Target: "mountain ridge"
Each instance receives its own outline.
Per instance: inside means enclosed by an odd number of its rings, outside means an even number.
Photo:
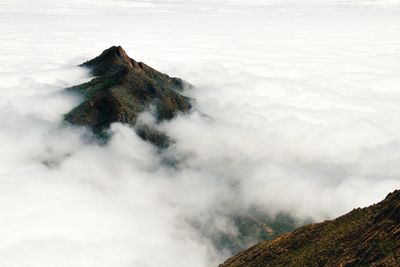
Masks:
[[[294,231],[281,235],[274,239],[261,242],[241,252],[226,260],[220,267],[302,266],[400,266],[400,190],[396,190],[388,195],[383,201],[365,208],[358,208],[336,219],[300,227]]]

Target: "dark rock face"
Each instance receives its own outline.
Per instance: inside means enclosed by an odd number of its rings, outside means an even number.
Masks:
[[[124,50],[120,47],[113,46],[105,51],[99,56],[81,65],[83,67],[89,68],[93,74],[97,77],[87,83],[68,88],[68,91],[80,93],[84,96],[84,101],[65,116],[66,121],[76,125],[89,126],[95,133],[99,133],[108,128],[111,123],[115,122],[119,122],[131,125],[135,125],[139,114],[152,106],[155,110],[157,121],[168,120],[173,118],[179,113],[188,113],[191,109],[191,102],[189,98],[182,95],[181,92],[186,87],[190,87],[191,85],[178,78],[172,78],[165,74],[159,72],[141,62],[137,62],[129,57]],[[160,147],[165,147],[168,143],[168,137],[152,128],[146,126],[139,128],[137,132],[143,139],[147,140]]]
[[[363,209],[356,209],[349,213],[334,220],[302,227],[290,233],[284,234],[272,240],[262,242],[234,256],[223,263],[220,267],[252,266],[256,267],[265,266],[400,266],[400,191],[398,190],[388,195],[382,202]]]

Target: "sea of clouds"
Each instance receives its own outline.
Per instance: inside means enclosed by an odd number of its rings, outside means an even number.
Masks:
[[[324,220],[343,214],[356,207],[369,205],[380,200],[400,185],[400,1],[169,1],[1,0],[0,8],[0,266],[215,266],[229,255],[216,249],[189,224],[192,220],[208,223],[211,231],[236,232],[228,217],[255,207],[272,216],[283,211],[300,220]],[[196,99],[195,112],[159,126],[177,141],[172,147],[160,154],[154,147],[138,138],[132,129],[120,124],[111,125],[113,135],[108,145],[98,145],[85,129],[68,126],[62,122],[63,115],[79,103],[80,98],[63,93],[64,88],[90,80],[89,72],[75,66],[95,56],[111,45],[122,45],[130,56],[166,73],[183,78],[197,87],[184,93]],[[176,168],[165,165],[166,158],[178,160]]]

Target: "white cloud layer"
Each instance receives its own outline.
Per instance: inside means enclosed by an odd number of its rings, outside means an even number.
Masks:
[[[209,241],[201,237],[186,223],[192,219],[215,222],[209,227],[218,230],[235,231],[221,214],[244,212],[255,205],[269,214],[287,212],[299,218],[326,219],[345,213],[355,207],[372,204],[400,186],[400,25],[398,1],[249,1],[191,1],[77,1],[16,1],[5,0],[0,2],[0,266],[214,266],[226,256],[214,251]],[[177,140],[176,144],[161,155],[151,146],[136,136],[133,130],[119,124],[112,125],[113,138],[107,146],[96,145],[84,129],[62,126],[62,116],[78,103],[79,99],[63,93],[63,88],[89,80],[88,73],[74,66],[98,54],[113,44],[123,46],[131,56],[167,73],[181,77],[196,85],[188,94],[197,100],[196,108],[211,117],[207,119],[196,112],[160,126]],[[179,169],[171,169],[162,162],[166,158],[180,159]]]

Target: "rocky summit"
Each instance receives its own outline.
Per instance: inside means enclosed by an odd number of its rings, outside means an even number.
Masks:
[[[389,195],[380,203],[361,209],[356,209],[345,215],[333,220],[301,227],[293,232],[284,234],[272,240],[262,242],[232,257],[219,267],[237,267],[241,266],[251,267],[274,266],[400,266],[400,191],[398,190]]]
[[[191,99],[181,94],[183,89],[192,85],[178,78],[173,78],[154,69],[141,62],[137,62],[128,56],[122,47],[113,46],[105,50],[99,56],[80,65],[82,67],[88,68],[95,77],[89,82],[66,89],[70,92],[79,93],[84,97],[84,101],[65,116],[65,120],[73,124],[87,126],[96,134],[103,135],[112,122],[119,122],[135,126],[139,136],[162,148],[168,146],[170,140],[165,134],[148,125],[137,125],[138,116],[141,112],[152,109],[157,122],[171,119],[180,113],[188,113],[191,109]]]

